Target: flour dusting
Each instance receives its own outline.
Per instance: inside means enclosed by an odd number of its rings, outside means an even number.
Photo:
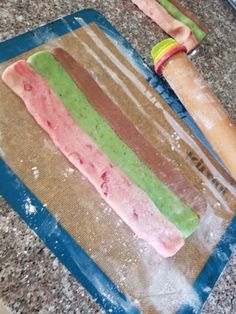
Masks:
[[[71,167],[66,167],[65,172],[64,170],[63,175],[67,178],[68,177],[75,172],[75,169]]]
[[[31,200],[28,196],[25,200],[25,203],[24,204],[26,213],[30,215],[38,213],[37,212],[37,210],[35,206],[33,204],[32,206]]]
[[[224,219],[216,214],[211,206],[208,206],[208,207],[204,215],[201,220],[199,228],[196,231],[194,235],[193,239],[195,243],[199,248],[199,250],[203,250],[204,249],[209,252],[210,252],[214,249],[215,245],[220,239],[226,227],[225,224]]]
[[[192,287],[192,284],[187,280],[186,275],[179,267],[175,265],[174,259],[165,259],[161,257],[150,247],[146,245],[146,243],[139,241],[135,241],[136,249],[143,252],[140,255],[140,260],[142,272],[142,281],[136,274],[140,267],[137,263],[133,263],[132,267],[128,267],[126,282],[127,286],[132,285],[136,287],[136,296],[138,300],[145,303],[145,299],[149,301],[158,312],[165,314],[174,313],[181,304],[190,304],[194,309],[198,309],[200,302],[199,297]]]
[[[5,154],[2,148],[0,146],[0,156],[3,157],[5,156]]]
[[[36,167],[32,167],[32,172],[35,179],[36,181],[38,179],[39,175],[39,171],[37,167],[35,166]]]

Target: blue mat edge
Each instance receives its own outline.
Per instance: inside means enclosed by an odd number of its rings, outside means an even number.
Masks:
[[[39,237],[54,254],[67,268],[73,275],[108,313],[130,314],[139,314],[140,312],[132,302],[116,286],[89,256],[83,249],[62,226],[54,216],[49,211],[14,173],[4,161],[0,157],[0,193],[9,204],[19,215],[26,223]],[[35,213],[30,214],[26,212],[25,205],[26,200],[30,200],[30,204],[35,207]],[[93,278],[89,278],[89,274],[93,274]],[[102,290],[95,286],[98,285]],[[96,284],[94,280],[96,277]]]
[[[141,57],[119,33],[100,13],[93,9],[87,9],[67,16],[63,18],[66,24],[60,19],[31,31],[0,43],[0,62],[6,61],[18,55],[57,37],[65,34],[72,30],[77,29],[81,26],[73,18],[78,17],[83,18],[87,23],[96,22],[99,27],[110,36],[112,32],[118,38],[122,39],[122,45],[132,51],[132,56],[145,78],[150,84],[165,100],[209,150],[215,154],[210,146],[185,109],[170,89],[166,83],[156,76],[154,72],[146,65]],[[232,252],[230,247],[236,244],[236,219],[235,217],[229,225],[221,239],[194,283],[193,287],[197,293],[201,302],[198,311],[208,297],[210,290],[205,288],[207,287],[212,289],[230,257]],[[65,265],[72,273],[85,287],[106,311],[111,305],[109,299],[100,298],[99,292],[94,291],[93,285],[88,285],[83,278],[79,279],[66,263],[62,261]],[[7,192],[2,181],[0,183],[0,193],[13,207],[21,216],[31,228],[32,228],[26,217],[22,216],[22,212],[18,209],[22,207],[22,199],[12,199],[12,194]],[[184,303],[178,311],[179,314],[196,313],[196,308]],[[14,175],[2,159],[0,161],[1,171],[1,175]],[[120,300],[122,305],[123,300],[127,300],[125,296],[120,292],[117,289],[107,276],[103,273],[109,283],[113,285],[115,291],[119,292]],[[113,313],[125,313],[123,308],[115,307]],[[51,249],[56,256],[60,259],[60,257],[50,246],[50,242],[45,244]],[[77,245],[77,249],[82,249],[74,239],[67,234],[75,243],[72,245]],[[133,312],[126,313],[138,313],[137,308],[133,307]],[[32,38],[37,38],[37,46],[32,39]],[[84,251],[82,252],[94,263]],[[36,200],[32,193],[28,190],[32,197]],[[18,49],[12,50],[12,47],[18,47]],[[66,232],[60,224],[57,225]],[[211,272],[214,266],[215,271]],[[37,230],[33,230],[38,234]]]

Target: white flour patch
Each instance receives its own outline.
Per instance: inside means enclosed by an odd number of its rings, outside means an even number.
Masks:
[[[70,167],[66,167],[65,172],[64,170],[63,175],[67,178],[68,177],[75,172],[75,169]]]
[[[206,250],[207,252],[211,252],[214,248],[216,244],[220,239],[226,227],[224,221],[223,217],[218,217],[214,211],[214,209],[209,206],[208,207],[204,215],[201,220],[199,228],[198,228],[194,234],[194,235],[193,239],[195,243],[199,248],[199,250]]]
[[[179,135],[175,132],[172,132],[174,133],[170,136],[173,138],[174,142],[173,141],[174,147],[174,149],[172,149],[173,145],[171,148],[173,151],[175,148],[180,149],[180,145],[179,141],[180,139]]]
[[[38,179],[39,175],[39,171],[37,167],[32,167],[32,172],[35,179],[36,181]]]
[[[200,302],[198,296],[192,287],[191,283],[188,282],[185,272],[175,265],[174,259],[165,259],[161,257],[150,247],[146,243],[139,241],[135,242],[137,251],[142,251],[141,256],[141,268],[134,263],[132,265],[127,273],[126,283],[136,287],[136,298],[139,300],[150,302],[156,310],[157,313],[167,314],[174,313],[181,304],[190,304],[194,309],[198,309]],[[138,269],[142,269],[142,280],[140,280],[140,275],[137,276]]]
[[[236,249],[236,244],[231,244],[229,245],[231,252],[234,252]]]
[[[1,157],[5,157],[5,154],[2,148],[0,146],[0,155]]]
[[[206,293],[210,293],[211,292],[211,288],[208,286],[207,286],[202,290]]]
[[[35,206],[33,204],[32,206],[31,200],[28,196],[25,200],[25,203],[24,204],[26,213],[30,215],[35,214],[36,214],[37,210]]]

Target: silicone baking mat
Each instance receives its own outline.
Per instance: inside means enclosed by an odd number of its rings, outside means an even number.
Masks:
[[[102,201],[87,182],[59,153],[27,113],[21,101],[1,83],[2,104],[0,114],[0,130],[3,134],[0,144],[2,158],[0,162],[0,193],[38,235],[58,258],[85,287],[104,309],[109,313],[170,313],[178,311],[180,313],[196,313],[206,299],[230,256],[236,241],[235,236],[236,219],[231,211],[214,211],[218,215],[205,216],[205,223],[195,235],[189,239],[183,250],[172,259],[162,260],[147,246],[131,235],[128,229]],[[103,16],[93,10],[84,10],[7,41],[0,44],[1,71],[9,64],[19,58],[25,58],[36,50],[61,46],[71,52],[79,45],[78,40],[87,40],[87,44],[92,48],[92,43],[83,29],[88,23],[92,23],[89,29],[96,37],[97,41],[101,41],[110,47],[102,31],[110,39],[132,65],[138,73],[158,92],[205,146],[212,150],[186,111],[170,89],[143,61],[140,57]],[[232,182],[223,175],[222,180],[228,188],[235,192]],[[85,56],[81,46],[81,60],[89,66],[91,60]],[[118,52],[114,51],[114,57],[122,59]],[[213,231],[206,230],[213,223]],[[207,223],[214,216],[212,223]]]

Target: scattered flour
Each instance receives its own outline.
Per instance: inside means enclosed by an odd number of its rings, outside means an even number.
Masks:
[[[0,146],[0,157],[4,157],[5,155],[5,154],[2,148]]]
[[[217,216],[212,207],[208,206],[207,210],[202,218],[200,223],[200,227],[195,231],[193,239],[195,244],[201,251],[204,250],[211,252],[214,248],[216,244],[220,239],[226,227],[224,220],[222,217]]]
[[[111,207],[107,206],[106,205],[103,209],[103,213],[112,213],[113,211]]]
[[[35,206],[33,204],[32,206],[31,200],[28,196],[25,200],[24,206],[25,206],[26,213],[30,215],[32,214],[36,214],[37,210]]]
[[[37,180],[39,176],[39,171],[37,167],[32,167],[32,170],[35,180]]]
[[[131,285],[136,287],[136,298],[144,304],[147,299],[147,303],[151,303],[156,312],[164,314],[174,313],[181,304],[190,304],[194,309],[198,309],[200,302],[197,294],[193,289],[191,283],[188,282],[185,272],[180,269],[175,263],[173,259],[166,259],[162,258],[150,247],[143,242],[137,241],[136,250],[142,251],[140,260],[141,266],[133,262],[132,267],[128,267],[129,271],[127,272],[126,285]],[[142,269],[142,273],[140,273],[140,269]],[[139,279],[141,275],[142,280]],[[137,276],[138,271],[139,275]]]
[[[66,167],[65,172],[64,170],[63,175],[67,178],[68,177],[75,172],[75,169],[70,167]]]

